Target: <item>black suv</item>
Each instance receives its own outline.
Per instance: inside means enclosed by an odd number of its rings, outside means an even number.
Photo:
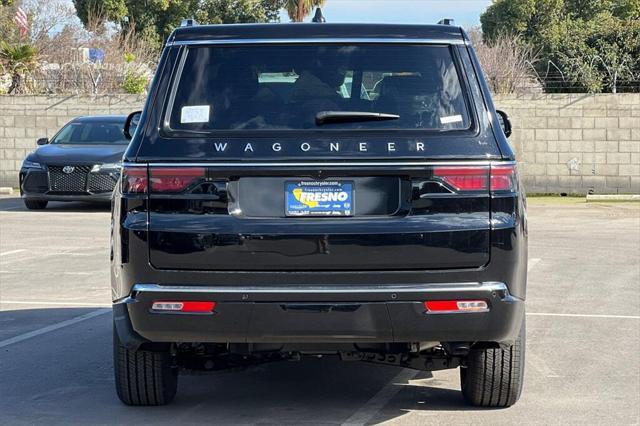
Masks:
[[[137,127],[124,158],[121,181],[113,200],[111,268],[114,318],[114,356],[117,393],[129,405],[158,405],[170,402],[175,394],[180,369],[216,370],[319,354],[430,371],[460,367],[462,392],[469,404],[502,408],[516,403],[523,387],[527,229],[524,193],[518,179],[513,152],[506,139],[511,130],[507,115],[496,111],[469,39],[460,28],[446,25],[268,24],[193,26],[176,29],[166,44],[143,112],[130,115],[124,131],[129,136],[132,121]]]

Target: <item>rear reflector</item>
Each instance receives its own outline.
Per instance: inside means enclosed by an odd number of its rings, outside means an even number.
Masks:
[[[216,302],[202,301],[155,301],[152,306],[152,310],[156,311],[171,312],[200,313],[209,313],[213,311],[216,305]]]
[[[133,193],[146,193],[148,188],[147,169],[146,167],[124,167],[122,170],[122,194]]]
[[[438,300],[436,301],[425,301],[424,304],[425,308],[428,312],[439,313],[471,312],[485,312],[489,311],[487,302],[482,300]]]
[[[150,171],[151,191],[155,192],[169,192],[174,193],[183,191],[194,182],[205,177],[205,169],[201,167],[186,167],[182,168],[176,167],[168,167],[166,168],[151,168]]]

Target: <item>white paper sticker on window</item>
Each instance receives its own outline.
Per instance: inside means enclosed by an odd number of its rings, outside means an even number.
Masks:
[[[454,115],[450,116],[440,117],[441,124],[448,124],[461,122],[464,120],[463,119],[462,115]]]
[[[197,105],[195,106],[186,106],[182,107],[181,112],[181,116],[180,123],[205,123],[209,121],[210,107],[209,105]]]

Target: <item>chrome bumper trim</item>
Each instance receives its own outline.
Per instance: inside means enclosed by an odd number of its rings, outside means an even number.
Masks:
[[[499,282],[490,282],[478,283],[471,282],[469,283],[456,283],[409,285],[363,286],[278,286],[271,287],[257,286],[230,287],[226,286],[181,286],[150,284],[135,284],[132,290],[132,294],[139,293],[209,293],[232,294],[275,294],[279,293],[288,294],[341,294],[396,293],[413,293],[466,292],[473,291],[500,292],[509,293],[506,284]]]

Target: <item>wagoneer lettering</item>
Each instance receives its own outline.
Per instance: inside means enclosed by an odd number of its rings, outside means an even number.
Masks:
[[[424,152],[426,143],[421,141],[381,142],[372,143],[351,141],[347,142],[329,142],[321,141],[312,143],[308,142],[292,142],[288,141],[269,143],[264,143],[260,141],[252,142],[242,142],[232,141],[230,142],[214,142],[211,154],[232,155],[239,157],[247,155],[253,156],[258,155],[270,158],[277,158],[273,153],[291,154],[311,152],[319,156],[331,157],[332,153],[342,153],[346,157],[350,154],[366,152],[370,151],[377,154],[381,157],[385,156],[390,158],[408,156],[420,152]]]
[[[445,25],[268,24],[179,27],[168,39],[143,112],[130,115],[140,121],[128,147],[112,207],[111,277],[114,318],[114,357],[116,388],[122,402],[132,405],[162,405],[174,399],[179,369],[219,369],[320,354],[347,359],[425,370],[460,368],[462,395],[473,406],[507,407],[517,402],[522,388],[525,344],[524,303],[526,292],[527,231],[525,198],[511,149],[497,116],[472,47],[461,28]]]

